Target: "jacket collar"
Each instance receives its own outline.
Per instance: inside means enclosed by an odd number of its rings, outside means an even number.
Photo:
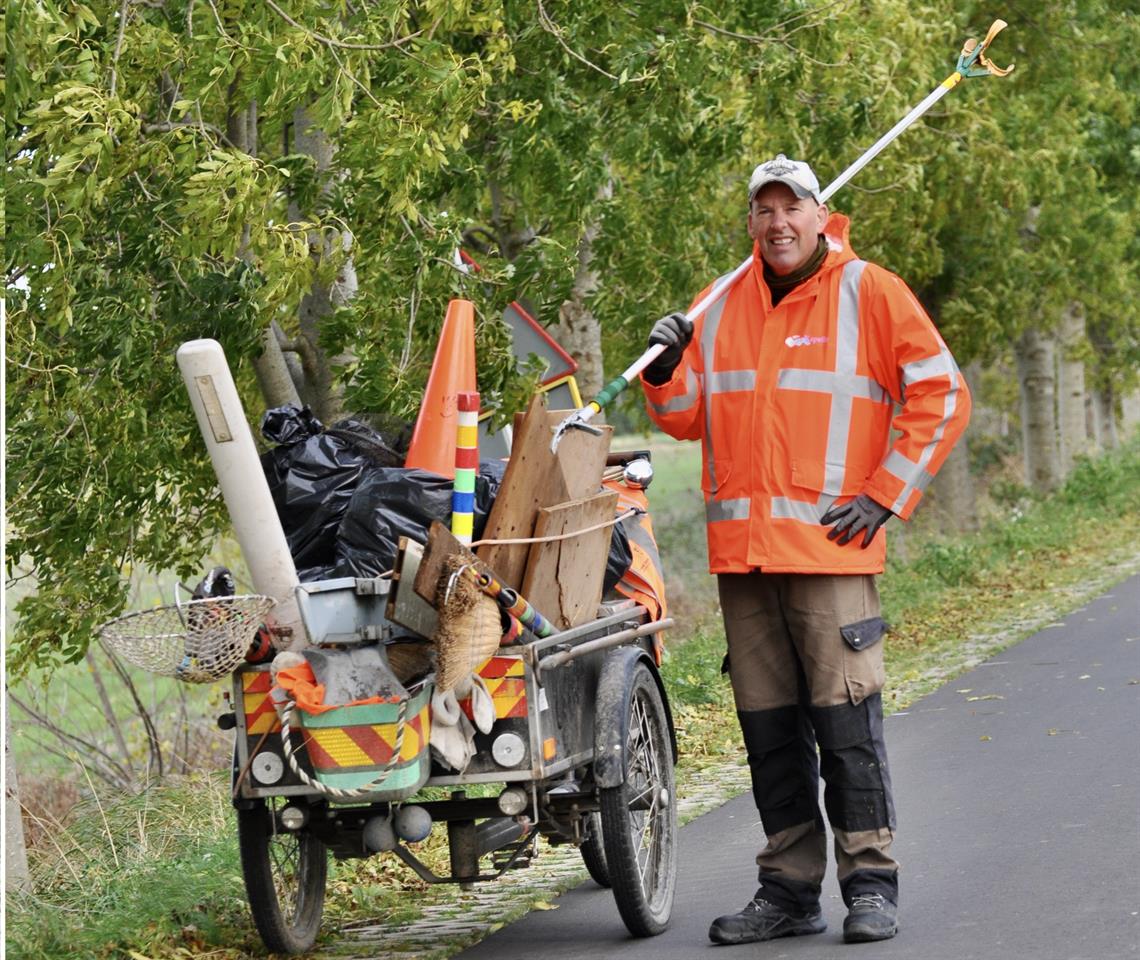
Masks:
[[[817,273],[790,292],[783,302],[797,299],[814,290],[816,285],[832,271],[857,258],[849,243],[850,221],[847,216],[837,213],[831,213],[824,230],[830,249],[826,258]],[[755,281],[760,287],[767,308],[771,309],[770,294],[763,278],[763,262],[759,252],[759,243],[754,240],[752,270]]]

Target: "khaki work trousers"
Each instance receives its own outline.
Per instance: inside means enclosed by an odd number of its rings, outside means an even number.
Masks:
[[[883,645],[878,592],[872,575],[753,574],[720,574],[718,584],[727,640],[729,673],[751,767],[754,794],[768,841],[757,857],[762,880],[786,881],[806,907],[818,894],[826,869],[826,837],[818,803],[818,776],[825,778],[825,807],[834,833],[839,882],[846,898],[881,887],[897,903],[897,864],[890,853],[895,823],[882,729]]]

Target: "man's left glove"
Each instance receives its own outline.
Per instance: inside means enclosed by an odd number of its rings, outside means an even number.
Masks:
[[[869,546],[878,530],[893,514],[891,510],[882,506],[865,494],[860,494],[852,500],[841,505],[832,506],[821,518],[821,525],[835,524],[827,534],[828,540],[837,540],[839,545],[844,545],[854,538],[860,531],[865,531],[861,546],[864,550]]]

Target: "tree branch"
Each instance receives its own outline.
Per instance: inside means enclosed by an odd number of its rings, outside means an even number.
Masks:
[[[137,714],[143,723],[147,738],[151,756],[151,762],[156,765],[159,778],[163,776],[164,765],[161,741],[150,714],[142,702],[135,685],[128,673],[120,658],[103,644],[104,652],[107,656],[111,664],[130,694],[136,709]]]
[[[227,32],[221,19],[216,6],[213,0],[207,0],[212,11],[220,32],[227,40],[233,41],[233,39]],[[187,5],[192,9],[193,4]]]
[[[621,77],[613,74],[589,60],[570,47],[564,37],[561,29],[545,10],[542,0],[536,0],[540,23],[543,29],[552,35],[569,55],[591,69],[611,80],[620,83],[622,82]],[[644,73],[637,77],[627,77],[625,83],[639,83],[649,79],[650,75]]]
[[[119,785],[129,784],[132,778],[115,760],[108,752],[99,747],[96,743],[88,741],[65,730],[24,702],[15,694],[9,691],[9,699],[37,725],[48,732],[64,745],[69,745],[79,750],[89,761],[94,762],[99,758],[103,759],[111,770],[115,771]],[[117,782],[104,771],[100,775],[109,782]],[[50,752],[54,752],[51,747],[45,744],[39,744],[42,748]]]
[[[113,98],[116,94],[117,80],[117,65],[120,58],[124,39],[129,10],[129,0],[123,0],[119,12],[119,28],[113,53],[109,86],[109,96]]]
[[[288,23],[330,48],[336,48],[371,51],[376,51],[396,48],[397,49],[423,33],[423,29],[408,35],[383,44],[360,44],[341,41],[325,36],[314,31],[293,19],[272,0],[263,0],[269,7]]]
[[[117,745],[125,767],[129,774],[132,786],[134,785],[135,775],[129,749],[120,722],[113,709],[100,671],[91,647],[89,646],[85,656],[88,667],[99,701],[100,709]]]
[[[209,133],[215,135],[219,141],[228,147],[236,149],[234,145],[220,128],[200,120],[192,121],[168,121],[143,124],[142,129],[143,133],[162,133],[184,128],[199,130],[203,133]]]
[[[777,36],[778,32],[796,22],[807,17],[820,14],[834,7],[851,4],[851,0],[832,0],[832,2],[813,10],[804,11],[774,25],[761,34],[745,34],[730,30],[705,21],[694,18],[692,22],[710,32],[754,44],[762,44],[782,41],[792,33],[818,25],[828,18],[824,17],[798,25],[787,33]]]

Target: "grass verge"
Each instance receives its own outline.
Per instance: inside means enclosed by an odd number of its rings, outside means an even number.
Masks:
[[[236,833],[223,776],[169,784],[140,796],[85,802],[80,815],[31,852],[38,887],[36,897],[8,901],[7,944],[10,956],[41,959],[75,957],[169,960],[194,956],[228,960],[265,956],[248,919],[237,860]],[[1135,443],[1111,456],[1081,463],[1061,490],[1049,498],[1023,499],[974,535],[908,544],[908,562],[892,562],[880,582],[885,614],[894,627],[886,646],[888,669],[887,710],[898,709],[1140,568],[1132,532],[1140,519],[1140,444]],[[671,645],[664,670],[681,746],[680,795],[696,790],[719,765],[744,762],[728,681],[718,672],[725,644],[713,617],[706,616],[690,639]],[[425,889],[389,858],[334,864],[321,952],[335,951],[338,926],[375,916],[377,923],[411,922],[429,905],[461,896],[450,887]]]

